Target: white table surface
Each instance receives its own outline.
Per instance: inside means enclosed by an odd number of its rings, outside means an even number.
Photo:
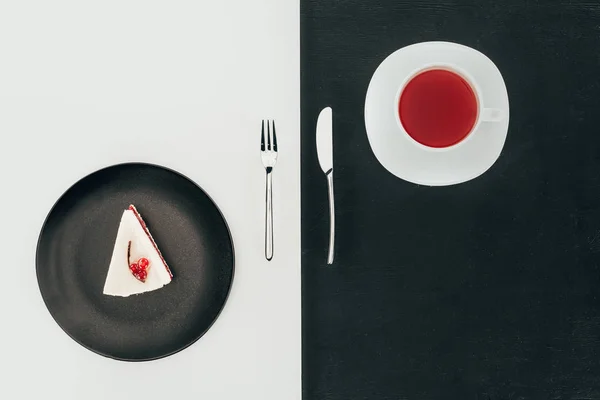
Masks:
[[[0,293],[1,328],[0,389],[1,399],[240,399],[280,400],[301,399],[299,68],[299,6],[295,0],[146,1],[120,0],[88,1],[0,0],[0,226],[0,237],[5,283]],[[171,357],[148,363],[126,363],[103,358],[77,345],[56,324],[44,306],[36,282],[34,261],[36,241],[44,218],[57,198],[79,178],[104,166],[125,161],[144,161],[162,164],[183,172],[205,189],[221,209],[231,228],[236,252],[236,273],[230,298],[215,325],[193,346]],[[268,117],[277,119],[280,156],[274,175],[275,257],[272,263],[264,261],[264,172],[258,152],[260,119]]]

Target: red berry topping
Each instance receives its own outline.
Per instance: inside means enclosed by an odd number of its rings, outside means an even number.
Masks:
[[[129,268],[134,277],[140,281],[145,282],[148,276],[149,262],[148,258],[140,258],[137,263],[130,264]]]

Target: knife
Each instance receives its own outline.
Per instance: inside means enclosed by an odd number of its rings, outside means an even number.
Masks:
[[[320,113],[317,122],[316,135],[317,155],[320,166],[326,176],[328,185],[329,208],[330,214],[330,233],[329,248],[327,262],[330,266],[333,262],[334,256],[335,234],[335,210],[334,199],[333,176],[333,136],[332,107],[326,107]]]

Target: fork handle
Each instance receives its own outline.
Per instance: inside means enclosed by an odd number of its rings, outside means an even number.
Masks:
[[[267,167],[266,178],[266,209],[265,232],[265,256],[268,261],[271,261],[273,257],[273,217],[272,194],[272,169]]]

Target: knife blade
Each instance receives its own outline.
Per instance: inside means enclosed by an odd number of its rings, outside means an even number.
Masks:
[[[328,184],[329,209],[330,213],[330,233],[329,248],[327,262],[330,266],[333,262],[334,257],[335,235],[335,209],[333,181],[333,132],[332,107],[326,107],[320,113],[317,121],[316,134],[317,155],[320,166],[326,176]]]
[[[327,174],[333,169],[333,144],[332,109],[331,107],[325,107],[318,116],[316,133],[317,141],[317,153],[320,166],[324,173]]]

